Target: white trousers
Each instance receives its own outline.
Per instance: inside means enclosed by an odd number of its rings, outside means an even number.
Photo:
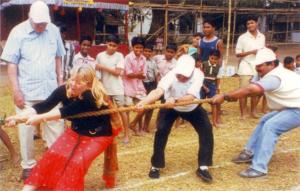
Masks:
[[[37,127],[33,126],[26,125],[23,123],[18,125],[19,136],[20,146],[20,150],[22,159],[21,164],[22,168],[25,169],[33,168],[36,164],[34,148],[34,138],[33,140],[35,129]],[[41,124],[41,128],[43,140],[45,140],[47,148],[48,147],[49,148],[64,131],[64,121],[62,120],[57,120],[53,121],[49,121]],[[25,108],[23,109],[16,107],[16,112],[17,114],[37,103],[41,102],[39,101],[26,101],[25,104]]]

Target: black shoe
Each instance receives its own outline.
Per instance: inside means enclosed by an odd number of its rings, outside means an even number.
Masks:
[[[237,163],[250,163],[252,161],[253,155],[250,151],[244,150],[237,156],[237,157],[232,160],[232,162]]]
[[[197,176],[201,178],[202,180],[206,182],[211,183],[213,179],[208,170],[201,170],[199,167],[196,172]]]
[[[30,175],[32,169],[23,169],[22,173],[21,174],[21,180],[26,180]]]
[[[35,140],[41,139],[42,138],[38,135],[34,135],[33,138]]]
[[[158,179],[160,177],[160,173],[159,169],[151,168],[149,172],[149,177],[153,179]]]

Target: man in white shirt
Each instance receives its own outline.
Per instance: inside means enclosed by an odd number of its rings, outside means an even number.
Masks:
[[[247,169],[241,172],[240,176],[247,178],[253,178],[266,176],[268,171],[268,164],[271,159],[274,150],[279,137],[282,134],[300,126],[300,83],[295,83],[300,81],[300,76],[294,72],[286,69],[281,66],[274,53],[272,50],[265,48],[258,51],[256,55],[256,59],[253,63],[256,69],[260,79],[247,86],[231,92],[217,95],[213,99],[212,103],[222,103],[224,100],[231,101],[250,95],[255,95],[264,94],[267,100],[268,106],[272,111],[262,117],[259,123],[247,143],[244,150],[232,161],[236,163],[245,163],[252,162],[251,166]]]
[[[256,52],[261,48],[265,47],[265,36],[258,31],[258,24],[257,22],[258,18],[252,15],[247,18],[246,24],[247,28],[247,32],[241,35],[238,39],[236,47],[236,56],[241,59],[239,65],[237,74],[240,76],[240,87],[244,87],[248,85],[251,79],[256,73],[255,68],[251,65],[255,59]],[[241,117],[244,118],[245,116],[247,104],[247,98],[242,98],[239,100],[240,106]],[[257,118],[256,111],[257,97],[251,97],[251,113],[252,117]]]
[[[160,170],[158,169],[165,167],[165,161],[164,152],[172,125],[177,118],[180,117],[192,124],[198,135],[200,145],[198,155],[198,163],[199,167],[195,173],[203,180],[210,183],[213,179],[208,170],[208,166],[212,165],[213,143],[213,139],[212,126],[209,120],[206,112],[200,105],[194,104],[183,106],[179,106],[173,107],[175,102],[189,101],[200,97],[199,92],[204,80],[204,75],[199,69],[195,68],[195,60],[189,55],[183,55],[178,60],[176,67],[165,75],[160,81],[157,88],[148,94],[146,98],[137,104],[136,108],[142,110],[143,106],[147,104],[153,103],[163,95],[166,101],[170,105],[170,109],[160,109],[159,114],[159,118],[157,124],[157,130],[155,134],[154,145],[154,152],[151,160],[152,166],[149,173],[149,178],[159,178],[160,174]]]

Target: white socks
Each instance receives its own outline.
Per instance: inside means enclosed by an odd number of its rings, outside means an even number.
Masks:
[[[208,166],[200,166],[200,168],[199,166],[200,170],[208,170]]]

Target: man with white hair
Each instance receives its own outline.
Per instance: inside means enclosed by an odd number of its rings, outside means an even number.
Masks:
[[[151,159],[152,166],[149,173],[149,178],[159,178],[160,174],[160,168],[165,167],[165,159],[164,152],[171,128],[175,120],[179,117],[191,123],[193,127],[197,132],[200,146],[198,153],[198,167],[196,173],[201,179],[207,182],[211,182],[212,178],[207,167],[212,165],[213,145],[213,139],[212,126],[208,118],[207,113],[199,104],[192,104],[184,106],[179,106],[173,107],[175,102],[179,102],[192,100],[196,98],[200,99],[200,89],[203,83],[204,77],[203,73],[197,68],[195,68],[195,62],[194,58],[188,55],[182,55],[178,60],[176,67],[165,75],[160,81],[157,88],[149,93],[147,97],[137,104],[137,108],[142,110],[143,106],[147,104],[153,103],[163,95],[166,101],[170,105],[170,109],[160,109],[159,114],[159,119],[158,119],[154,142],[154,152]]]
[[[15,26],[10,33],[2,54],[0,58],[8,63],[8,74],[12,87],[13,98],[17,113],[47,98],[50,94],[58,85],[62,84],[61,65],[61,58],[65,53],[65,51],[59,30],[55,25],[51,23],[48,6],[42,1],[36,1],[30,6],[29,19]],[[23,170],[21,178],[26,179],[29,175],[30,171],[36,163],[34,156],[34,143],[33,139],[35,127],[21,124],[18,126],[19,132],[20,147],[22,159],[21,164]],[[48,148],[60,136],[64,129],[63,125],[63,121],[52,121],[43,124],[43,136]]]
[[[237,157],[233,159],[233,162],[238,163],[243,163],[252,162],[250,167],[240,173],[240,177],[251,178],[266,176],[268,171],[268,164],[271,158],[277,142],[280,135],[288,131],[300,126],[300,76],[295,73],[284,68],[280,65],[273,51],[264,47],[263,49],[258,50],[254,63],[253,63],[260,78],[260,79],[247,86],[231,92],[217,95],[213,98],[213,103],[221,103],[225,100],[228,101],[232,101],[248,95],[257,95],[264,94],[266,97],[268,106],[273,111],[263,116],[260,121],[242,152]]]

